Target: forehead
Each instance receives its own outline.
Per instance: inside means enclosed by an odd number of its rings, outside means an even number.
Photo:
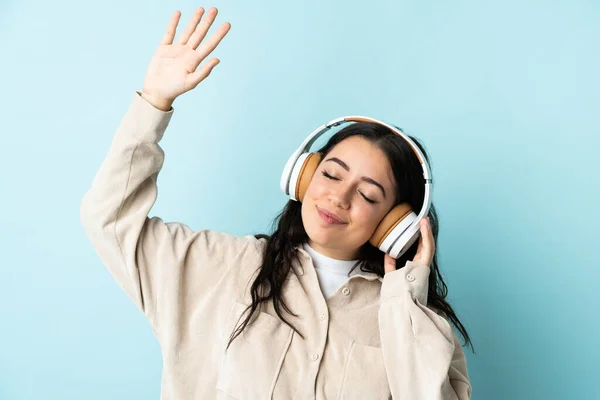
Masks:
[[[359,136],[353,136],[343,140],[334,147],[325,158],[337,157],[348,165],[351,173],[354,173],[360,176],[367,176],[380,182],[389,187],[393,181],[391,167],[386,155],[381,149],[367,140]]]

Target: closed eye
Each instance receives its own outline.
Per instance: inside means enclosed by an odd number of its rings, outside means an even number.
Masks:
[[[323,169],[322,174],[322,175],[329,179],[337,181],[341,180],[340,179],[332,176],[325,171]],[[364,199],[369,203],[373,204],[377,202],[373,200],[364,195],[363,193],[359,191],[359,192]]]
[[[325,171],[322,171],[322,174],[329,179],[335,180],[339,180],[339,178],[336,178],[330,175]]]

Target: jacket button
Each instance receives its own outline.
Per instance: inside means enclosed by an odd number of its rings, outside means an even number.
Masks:
[[[406,276],[407,280],[411,282],[415,280],[415,277],[411,274],[409,274]]]
[[[311,360],[316,361],[319,357],[320,356],[316,353],[313,353],[311,356]]]
[[[348,287],[344,287],[342,290],[342,293],[347,296],[348,294],[349,296],[350,291]]]
[[[318,317],[322,320],[325,320],[326,316],[325,314],[322,314]]]

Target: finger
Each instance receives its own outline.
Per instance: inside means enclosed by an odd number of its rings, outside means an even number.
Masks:
[[[422,230],[421,234],[423,255],[427,264],[429,264],[432,258],[434,249],[434,240],[432,232],[429,221],[429,219],[425,219],[422,224]]]
[[[432,259],[435,252],[435,239],[432,228],[431,226],[429,217],[428,216],[428,221],[427,228],[429,240],[431,255],[431,257]]]
[[[204,7],[199,7],[201,8],[196,9],[194,13],[184,31],[177,41],[177,43],[181,45],[185,45],[188,41],[191,35],[192,35],[201,19],[201,18],[204,13]]]
[[[423,229],[423,224],[421,224],[420,227],[420,229],[418,241],[418,245],[417,250],[415,254],[415,258],[421,255],[423,251],[424,245],[423,236],[424,238]]]
[[[221,61],[217,58],[214,58],[205,63],[203,66],[188,76],[187,81],[186,87],[188,87],[188,90],[195,88],[198,84],[208,76],[216,65]]]
[[[220,27],[210,39],[204,42],[196,52],[199,59],[198,63],[205,58],[215,49],[231,28],[231,24],[227,22],[220,26]]]
[[[181,15],[180,11],[176,10],[172,15],[166,30],[165,34],[164,34],[160,44],[163,45],[168,45],[172,44],[175,34],[178,23]]]
[[[195,50],[204,38],[210,27],[214,21],[218,13],[217,7],[212,7],[204,17],[201,22],[196,28],[192,36],[188,42],[187,45]]]

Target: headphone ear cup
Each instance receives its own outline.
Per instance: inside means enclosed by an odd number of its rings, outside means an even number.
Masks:
[[[295,198],[302,202],[305,194],[312,178],[314,175],[322,159],[322,155],[319,153],[310,153],[306,158],[303,163],[302,167],[298,173],[298,177],[296,181],[295,192]]]
[[[411,215],[411,214],[416,217],[411,207],[408,203],[404,202],[399,204],[391,209],[381,221],[375,230],[369,241],[374,246],[380,249],[385,241],[393,230]],[[414,218],[408,218],[409,219],[414,220]],[[402,233],[401,231],[397,236]],[[388,251],[382,249],[384,251]]]

